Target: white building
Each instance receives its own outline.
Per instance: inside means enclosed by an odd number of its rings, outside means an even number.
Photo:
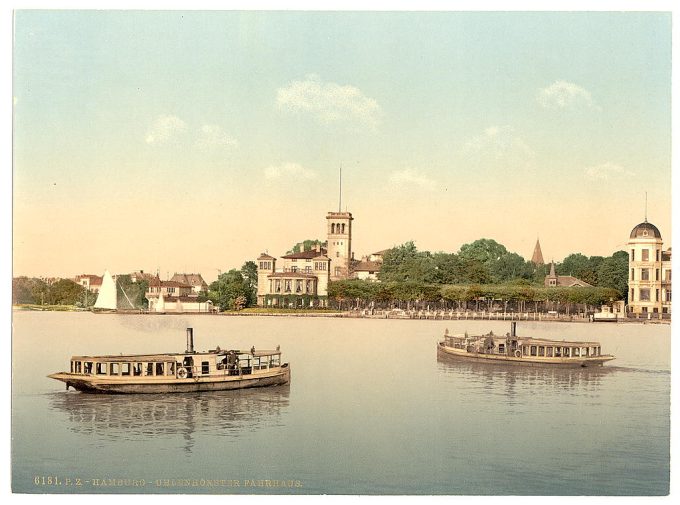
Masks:
[[[651,317],[655,314],[671,314],[671,248],[663,252],[663,240],[658,228],[645,220],[632,229],[628,245],[629,260],[628,299],[628,313],[636,314]]]

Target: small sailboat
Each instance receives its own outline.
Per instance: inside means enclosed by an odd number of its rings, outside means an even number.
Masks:
[[[94,305],[92,311],[96,313],[106,313],[115,312],[117,309],[117,293],[116,284],[108,270],[106,270],[103,277],[101,287]]]

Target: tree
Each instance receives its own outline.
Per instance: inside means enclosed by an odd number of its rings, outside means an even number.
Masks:
[[[464,244],[460,249],[459,256],[464,259],[475,260],[485,264],[497,262],[502,256],[508,253],[507,249],[501,244],[492,239],[479,239],[469,244]]]
[[[239,270],[233,269],[225,273],[220,274],[217,280],[210,284],[209,289],[208,296],[212,302],[222,310],[230,310],[234,309],[238,310],[246,306],[251,306],[254,302],[254,294],[249,283],[243,276]],[[245,304],[242,303],[245,298]]]
[[[145,297],[148,287],[148,281],[144,280],[133,282],[130,275],[118,275],[116,278],[117,294],[117,305],[119,308],[136,309],[143,309],[148,307],[148,301]]]
[[[628,270],[629,260],[627,251],[617,251],[610,257],[604,258],[600,264],[597,271],[598,287],[612,288],[623,294],[626,299],[628,294]]]
[[[326,247],[328,242],[315,239],[307,239],[299,242],[292,247],[286,254],[300,253],[299,252],[307,251],[311,250],[318,245],[322,247]]]
[[[50,286],[49,293],[49,303],[55,305],[75,305],[80,301],[84,294],[85,288],[82,286],[69,279],[60,279]]]
[[[258,275],[257,266],[254,261],[246,261],[241,268],[241,273],[243,277],[247,282],[251,289],[256,292],[257,288],[258,280]]]
[[[428,252],[419,253],[413,241],[409,241],[399,246],[394,247],[387,252],[384,256],[383,261],[378,277],[382,282],[410,282],[431,283],[436,281],[437,277],[437,272],[432,255]]]

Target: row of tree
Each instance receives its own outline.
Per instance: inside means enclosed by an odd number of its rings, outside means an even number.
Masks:
[[[467,285],[431,284],[411,281],[401,282],[382,282],[378,283],[365,280],[353,279],[333,282],[329,285],[329,298],[335,307],[342,309],[357,308],[393,308],[436,309],[521,311],[544,311],[579,306],[584,310],[592,310],[605,303],[622,298],[618,290],[606,287],[576,287],[570,288],[537,286],[525,281],[503,284],[471,284]]]
[[[463,245],[457,253],[418,251],[414,243],[410,241],[389,250],[384,256],[384,261],[378,276],[381,281],[398,283],[411,282],[422,284],[446,285],[499,284],[523,280],[536,285],[542,285],[550,267],[546,265],[537,265],[515,253],[510,252],[502,245],[491,239],[480,239],[472,243]],[[579,253],[569,255],[562,262],[555,265],[557,275],[572,275],[594,286],[615,289],[625,296],[627,292],[628,270],[628,254],[624,251],[618,251],[610,257],[593,256],[587,257]]]

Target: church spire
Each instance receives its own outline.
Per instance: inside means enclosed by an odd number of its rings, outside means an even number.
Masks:
[[[539,241],[537,237],[537,241],[536,243],[531,261],[533,263],[536,265],[543,265],[544,261]]]

